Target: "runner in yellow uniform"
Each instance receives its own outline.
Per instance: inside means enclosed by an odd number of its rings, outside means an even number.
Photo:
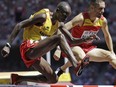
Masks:
[[[71,14],[71,9],[68,3],[66,2],[60,2],[57,7],[54,13],[52,13],[48,10],[50,9],[43,9],[30,16],[30,18],[23,21],[17,24],[14,29],[9,38],[7,43],[2,50],[2,53],[3,57],[7,57],[10,52],[11,44],[12,43],[14,39],[22,28],[24,29],[23,36],[23,41],[20,47],[20,51],[22,58],[22,59],[27,67],[31,67],[43,74],[42,75],[34,76],[20,76],[16,74],[12,74],[11,77],[12,84],[17,84],[23,81],[43,82],[48,83],[55,83],[58,81],[58,77],[52,69],[48,63],[42,56],[54,48],[59,45],[64,53],[66,53],[68,57],[72,64],[76,69],[77,65],[77,61],[74,56],[63,34],[59,34],[55,35],[57,31],[59,26],[60,26],[61,22],[64,22],[67,17]],[[46,36],[48,38],[43,39],[42,36]]]

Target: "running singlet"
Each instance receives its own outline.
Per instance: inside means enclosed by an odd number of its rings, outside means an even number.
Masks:
[[[71,33],[73,37],[80,38],[84,38],[85,36],[85,38],[91,35],[99,33],[98,32],[100,28],[101,30],[101,27],[103,23],[103,19],[104,17],[103,16],[94,23],[92,22],[88,14],[89,13],[83,13],[84,21],[82,26],[75,26],[75,27],[71,29]],[[87,52],[93,48],[97,47],[92,44],[93,41],[88,41],[90,42],[85,42],[79,45],[85,52]],[[71,45],[71,47],[74,46],[76,45]]]
[[[28,40],[41,40],[41,36],[49,36],[53,35],[56,31],[57,28],[58,30],[58,23],[57,21],[55,25],[52,25],[51,18],[50,17],[50,13],[49,9],[43,9],[30,16],[30,18],[33,18],[35,15],[45,13],[47,16],[45,23],[44,22],[43,26],[39,26],[35,25],[27,27],[24,29],[23,37],[23,41]]]
[[[41,57],[39,57],[35,59],[29,60],[26,55],[25,55],[27,51],[31,48],[34,48],[38,43],[39,45],[39,41],[37,41],[42,39],[42,36],[50,36],[54,34],[58,28],[58,20],[55,25],[52,25],[51,19],[50,16],[50,11],[47,9],[43,9],[39,11],[32,15],[31,16],[30,18],[32,18],[36,15],[44,13],[47,15],[46,20],[43,25],[44,26],[39,26],[35,25],[27,27],[24,29],[23,38],[23,42],[20,47],[20,52],[23,60],[26,66],[29,67],[35,63],[36,61],[41,60]]]

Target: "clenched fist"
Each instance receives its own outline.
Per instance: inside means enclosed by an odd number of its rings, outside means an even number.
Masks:
[[[10,45],[8,42],[3,48],[1,51],[1,53],[3,57],[7,57],[9,55],[11,46]]]
[[[100,38],[95,34],[92,35],[82,39],[86,40],[84,41],[86,42],[92,40],[100,40]]]

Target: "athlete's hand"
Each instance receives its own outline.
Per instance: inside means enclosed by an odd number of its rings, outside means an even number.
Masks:
[[[100,40],[100,38],[95,34],[94,34],[90,36],[91,39],[96,40]]]
[[[84,38],[86,42],[87,41],[96,40],[100,40],[100,38],[95,34],[92,35],[86,38]]]
[[[7,57],[9,55],[11,46],[10,45],[8,42],[3,48],[1,51],[1,53],[3,57]]]

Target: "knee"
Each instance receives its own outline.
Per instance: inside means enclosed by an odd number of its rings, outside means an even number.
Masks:
[[[110,53],[107,57],[109,61],[111,61],[116,60],[116,56],[111,54]]]
[[[77,58],[82,59],[86,56],[85,52],[82,50],[83,49],[77,46],[76,46],[72,48],[72,50],[74,54]]]
[[[58,34],[58,39],[62,40],[63,39],[66,37],[62,34]]]
[[[72,51],[75,53],[79,54],[83,53],[84,55],[84,52],[82,48],[78,46],[76,46],[72,48]]]
[[[53,39],[58,42],[60,42],[62,38],[62,34],[57,34],[59,35],[56,35]]]
[[[112,61],[109,61],[109,64],[112,65],[113,68],[116,69],[116,59],[112,59]]]

